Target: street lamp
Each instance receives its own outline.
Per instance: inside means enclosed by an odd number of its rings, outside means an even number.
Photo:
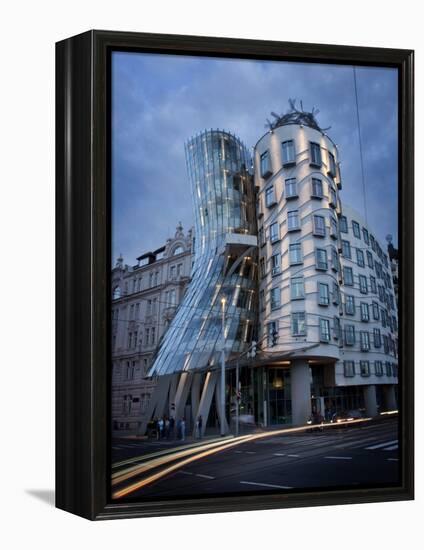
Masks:
[[[221,412],[220,433],[221,437],[225,435],[225,428],[224,424],[225,416],[225,313],[226,299],[224,296],[221,300],[222,310],[222,341],[221,364],[221,377],[220,400]]]

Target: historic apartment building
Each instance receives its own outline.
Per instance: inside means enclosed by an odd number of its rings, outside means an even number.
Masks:
[[[152,358],[184,295],[189,279],[192,260],[192,230],[188,230],[186,236],[180,223],[173,238],[169,238],[165,245],[151,252],[147,252],[137,258],[137,264],[133,266],[125,265],[123,259],[119,258],[112,272],[112,414],[113,432],[120,435],[137,432],[156,383],[155,379],[145,379],[146,375],[151,364]]]
[[[338,148],[318,125],[313,113],[296,110],[293,102],[291,111],[269,124],[269,130],[255,144],[253,160],[239,138],[222,130],[204,131],[186,143],[187,168],[194,201],[195,234],[194,263],[190,259],[191,236],[185,240],[177,230],[176,239],[159,251],[140,257],[144,264],[129,268],[118,264],[114,271],[114,392],[113,417],[116,428],[145,430],[148,419],[164,415],[185,416],[190,430],[199,414],[204,418],[203,429],[225,426],[225,431],[233,430],[236,403],[241,415],[264,427],[283,424],[304,425],[314,409],[323,414],[359,409],[369,416],[396,408],[398,326],[392,254],[386,254],[367,221],[343,203]],[[221,360],[225,359],[225,417],[220,410]],[[169,269],[184,257],[180,285],[171,281]],[[166,293],[175,290],[175,302],[168,314]],[[147,283],[139,291],[136,280],[142,275]],[[190,273],[191,279],[182,298]],[[159,348],[152,358],[154,346]],[[142,379],[147,375],[153,382]]]

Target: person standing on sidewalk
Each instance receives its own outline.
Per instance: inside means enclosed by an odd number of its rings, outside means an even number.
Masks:
[[[180,422],[181,436],[181,440],[184,441],[185,439],[185,431],[186,427],[185,418],[183,417]]]
[[[175,420],[173,416],[171,416],[169,422],[169,433],[170,439],[174,439],[175,437],[174,431],[175,427]]]

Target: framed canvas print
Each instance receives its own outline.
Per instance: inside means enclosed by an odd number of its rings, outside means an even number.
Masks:
[[[89,519],[102,519],[413,499],[413,51],[101,31],[91,31],[57,43],[56,137],[57,249],[57,465],[56,506]]]

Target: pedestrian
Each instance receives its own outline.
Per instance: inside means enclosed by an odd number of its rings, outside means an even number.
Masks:
[[[170,438],[173,439],[175,438],[174,429],[175,431],[175,418],[172,416],[171,415],[169,422],[169,426]]]
[[[180,422],[181,438],[182,441],[186,440],[185,439],[185,429],[186,427],[185,418],[183,417]]]
[[[199,415],[197,420],[198,436],[200,440],[202,437],[202,427],[203,423],[202,421],[202,417],[203,416]]]
[[[165,438],[168,439],[169,439],[170,431],[170,422],[168,417],[165,417],[164,429],[165,431]]]
[[[163,436],[164,422],[163,418],[161,417],[158,421],[158,439],[161,440]]]

